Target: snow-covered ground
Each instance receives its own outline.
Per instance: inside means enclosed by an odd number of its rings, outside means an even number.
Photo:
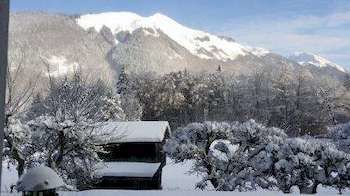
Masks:
[[[175,164],[172,160],[168,159],[167,160],[167,165],[163,168],[162,179],[162,185],[164,190],[170,190],[168,191],[179,190],[194,190],[196,183],[200,181],[201,177],[194,174],[190,174],[189,171],[193,163],[189,161],[182,163]]]
[[[2,171],[1,182],[2,182],[1,187],[1,195],[3,195],[3,193],[7,193],[10,192],[10,186],[16,183],[18,179],[17,174],[16,168],[12,165],[11,164],[9,168],[8,166],[9,166],[8,164],[4,162],[2,167]]]
[[[77,192],[60,192],[60,196],[95,196],[99,195],[108,196],[178,196],[182,195],[191,196],[253,196],[257,195],[260,196],[274,196],[283,195],[281,192],[265,191],[264,190],[255,192],[217,192],[208,190],[206,191],[195,190],[194,188],[196,183],[200,180],[200,176],[197,176],[193,174],[189,174],[188,172],[192,165],[192,161],[188,161],[184,163],[176,164],[171,161],[172,160],[168,160],[167,165],[164,167],[162,179],[163,191],[143,191],[121,190],[96,190]],[[2,196],[20,196],[20,194],[10,194],[9,192],[11,184],[16,182],[17,178],[16,172],[13,167],[8,168],[4,164],[2,179]],[[319,193],[316,195],[321,196],[327,196],[338,195],[336,190],[332,189],[327,189],[320,187]],[[300,195],[297,189],[291,195]],[[350,195],[350,191],[346,191],[343,195]]]

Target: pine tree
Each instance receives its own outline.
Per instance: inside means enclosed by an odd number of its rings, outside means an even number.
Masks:
[[[125,66],[122,66],[122,67],[119,74],[116,86],[117,90],[118,95],[119,94],[123,94],[127,93],[129,85],[130,85],[129,82],[127,74],[125,68]]]

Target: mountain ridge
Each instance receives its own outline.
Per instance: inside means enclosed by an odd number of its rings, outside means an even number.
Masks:
[[[219,65],[224,73],[233,73],[237,75],[251,74],[258,70],[265,69],[277,73],[287,68],[296,73],[301,66],[295,61],[266,49],[247,46],[239,44],[232,38],[219,36],[186,27],[163,15],[158,14],[148,17],[143,17],[136,14],[131,14],[131,18],[120,22],[125,26],[120,25],[116,18],[108,20],[95,19],[99,22],[98,26],[92,22],[86,21],[78,21],[85,16],[96,16],[96,14],[90,15],[71,15],[29,12],[31,13],[15,13],[10,16],[10,45],[9,52],[14,64],[20,62],[19,58],[21,51],[26,51],[27,55],[25,72],[27,78],[34,77],[34,72],[43,72],[41,78],[45,79],[49,75],[60,76],[74,71],[78,67],[95,78],[102,77],[109,82],[114,83],[121,68],[126,67],[128,72],[137,74],[150,72],[159,75],[186,70],[192,72],[215,72]],[[336,70],[307,65],[306,68],[317,76],[321,74],[341,81],[345,73]],[[173,24],[162,24],[158,20],[169,22]],[[171,32],[180,30],[184,28],[184,32]],[[168,25],[172,28],[164,30]]]
[[[215,59],[224,61],[233,60],[239,55],[245,55],[250,52],[256,52],[261,51],[260,55],[262,55],[269,52],[267,50],[262,51],[264,49],[255,50],[251,47],[246,47],[230,39],[220,37],[203,31],[190,28],[182,25],[170,18],[162,14],[158,13],[147,17],[143,17],[134,13],[128,12],[105,12],[105,13],[81,15],[76,21],[84,29],[94,28],[98,32],[105,26],[109,28],[115,35],[122,31],[127,31],[131,33],[139,28],[152,29],[153,32],[146,31],[146,34],[155,36],[159,36],[158,30],[160,30],[192,53],[197,56],[204,59]]]
[[[89,14],[79,16],[76,20],[77,24],[86,30],[92,28],[99,32],[101,32],[103,28],[108,28],[112,34],[117,35],[121,33],[126,33],[133,34],[134,31],[141,28],[145,35],[150,36],[159,37],[160,35],[159,30],[171,39],[189,51],[193,55],[199,57],[200,59],[215,60],[224,62],[235,63],[236,58],[252,55],[262,59],[266,56],[275,54],[269,50],[262,48],[247,46],[238,43],[233,39],[234,38],[216,35],[200,30],[193,29],[180,24],[167,16],[160,13],[156,13],[150,16],[145,17],[131,12],[105,12],[101,13]],[[327,65],[335,68],[341,72],[347,73],[347,71],[341,66],[331,62],[322,57],[314,55],[313,58],[319,60],[307,63],[321,68]],[[285,57],[290,60],[299,65],[306,65],[289,56]],[[117,38],[114,44],[118,44],[120,43]],[[181,58],[181,56],[175,53],[175,57]]]
[[[295,61],[301,65],[305,65],[308,64],[320,67],[332,67],[342,72],[347,72],[345,68],[335,63],[330,61],[327,59],[323,57],[312,53],[306,52],[296,52],[288,56],[288,58]]]

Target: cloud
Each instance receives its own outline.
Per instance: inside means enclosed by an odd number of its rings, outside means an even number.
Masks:
[[[322,16],[304,15],[285,18],[266,18],[262,17],[257,19],[249,19],[239,20],[237,19],[229,22],[225,26],[219,33],[231,36],[239,42],[245,43],[249,45],[263,47],[270,49],[275,52],[284,54],[296,51],[305,51],[319,54],[336,62],[350,67],[350,56],[346,56],[346,51],[350,51],[350,12],[340,12]]]

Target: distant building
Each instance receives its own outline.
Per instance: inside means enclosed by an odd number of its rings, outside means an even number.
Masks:
[[[100,134],[103,134],[106,139],[99,144],[106,150],[106,153],[101,153],[99,156],[106,162],[98,169],[97,174],[101,176],[101,180],[96,184],[95,188],[112,189],[160,189],[162,188],[161,184],[162,170],[166,163],[166,157],[163,150],[163,146],[170,135],[170,127],[168,122],[162,121],[135,121],[131,122],[110,122],[105,124],[100,127]]]

